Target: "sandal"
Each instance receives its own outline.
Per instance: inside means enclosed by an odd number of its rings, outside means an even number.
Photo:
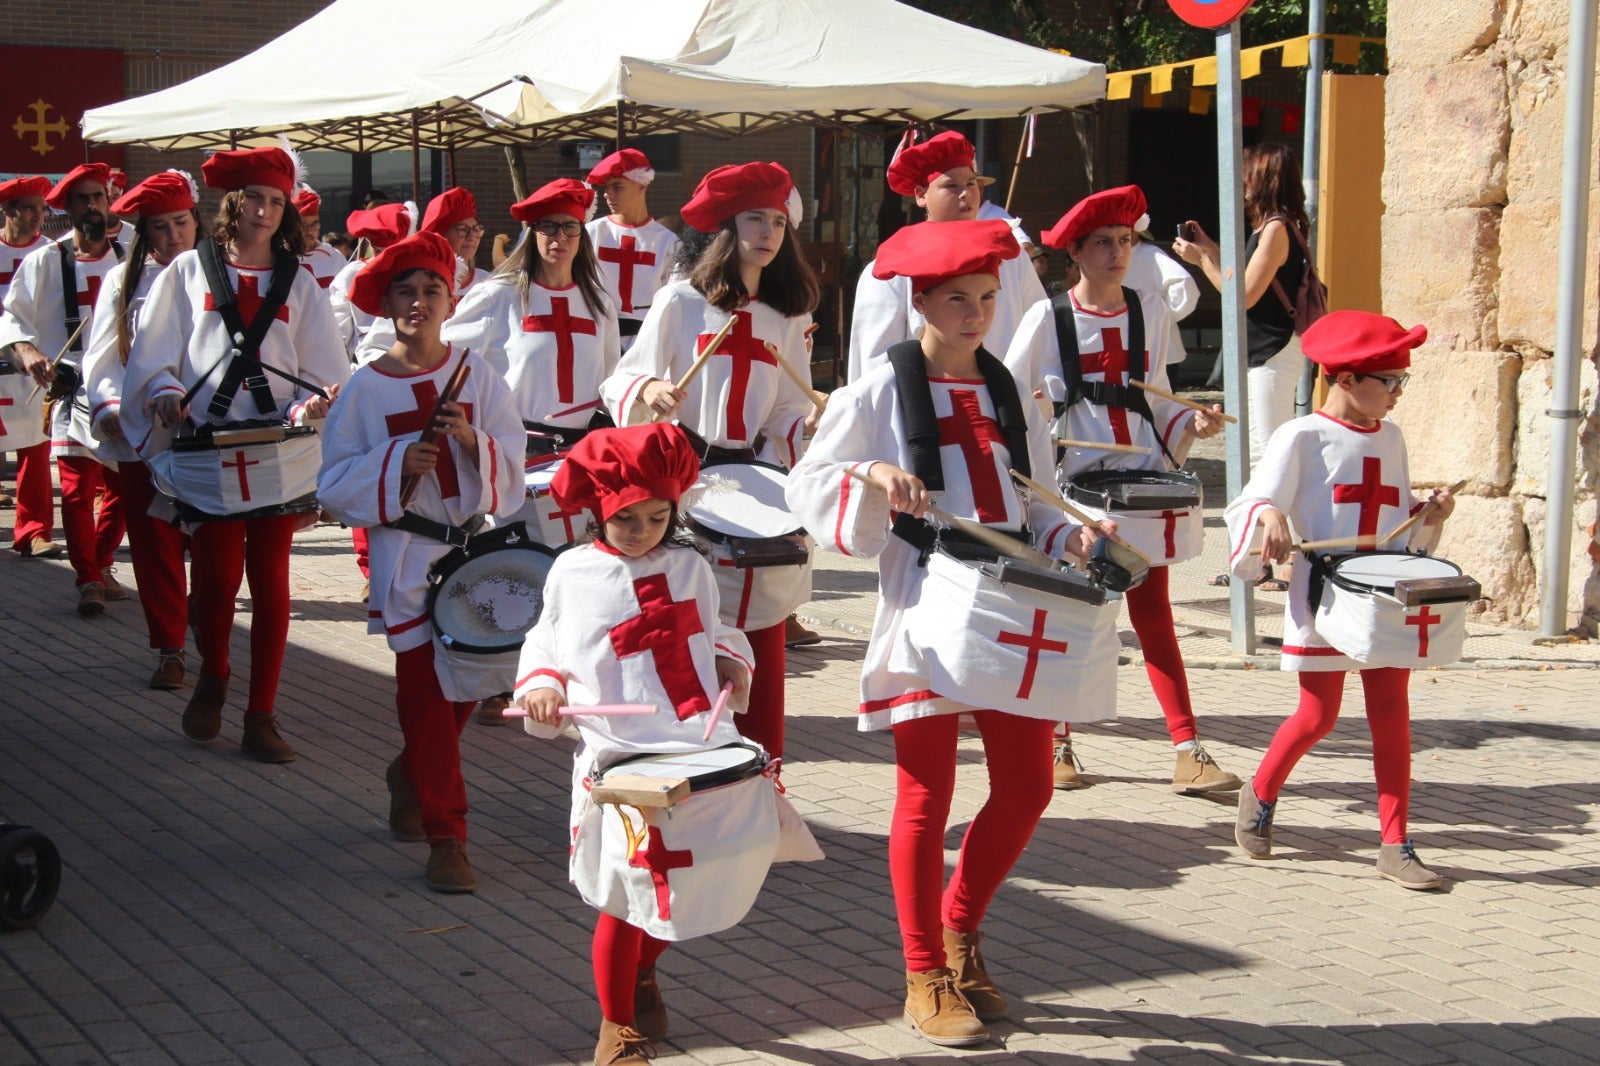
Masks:
[[[1284,592],[1288,590],[1288,582],[1274,577],[1271,566],[1267,566],[1261,576],[1252,582],[1252,586],[1263,591]],[[1229,587],[1231,583],[1231,575],[1225,571],[1206,581],[1208,585],[1214,587]]]

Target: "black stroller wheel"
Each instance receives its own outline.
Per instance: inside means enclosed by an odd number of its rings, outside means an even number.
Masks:
[[[48,837],[27,826],[0,826],[0,930],[17,931],[33,927],[53,905],[60,884],[61,866],[58,850]]]

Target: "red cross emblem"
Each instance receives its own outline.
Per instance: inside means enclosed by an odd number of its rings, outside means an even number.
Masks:
[[[574,510],[566,510],[552,495],[548,497],[551,509],[547,513],[547,518],[561,521],[564,531],[564,539],[561,543],[571,543],[577,536],[572,519],[587,514],[586,509],[580,507]]]
[[[1175,534],[1177,522],[1179,518],[1187,517],[1188,511],[1163,510],[1159,516],[1164,519],[1164,536],[1165,558],[1173,558],[1176,554]]]
[[[638,615],[610,629],[608,634],[618,659],[647,651],[653,652],[655,669],[680,720],[710,709],[711,705],[703,689],[689,649],[689,637],[704,631],[695,600],[673,601],[666,575],[657,574],[635,579],[632,584],[641,609]]]
[[[1068,649],[1068,642],[1047,640],[1044,636],[1047,613],[1045,609],[1035,608],[1031,634],[1002,631],[997,636],[998,643],[1027,648],[1027,661],[1017,693],[1019,699],[1029,698],[1036,673],[1040,652],[1047,651],[1065,653]]]
[[[557,352],[557,387],[560,403],[571,403],[573,399],[574,334],[595,336],[597,332],[596,323],[592,320],[570,315],[568,297],[550,297],[551,311],[548,315],[529,315],[524,318],[522,328],[525,333],[549,332],[556,334]]]
[[[422,431],[430,424],[438,398],[437,385],[432,379],[411,383],[411,389],[418,405],[412,410],[385,416],[386,430],[392,437]],[[454,458],[454,451],[447,439],[442,442],[434,471],[439,487],[441,500],[460,497],[460,485]],[[469,421],[472,416],[472,404],[463,402],[462,406]]]
[[[668,876],[669,870],[692,867],[693,853],[688,850],[671,850],[666,847],[659,828],[652,826],[647,829],[647,842],[644,848],[635,847],[629,859],[629,866],[648,870],[654,883],[659,917],[663,920],[671,920],[670,891]]]
[[[623,235],[620,239],[620,248],[602,247],[596,252],[600,261],[618,264],[619,276],[618,289],[622,312],[631,312],[635,309],[632,300],[635,265],[655,265],[657,255],[653,252],[637,252],[637,238]]]
[[[94,308],[103,282],[103,277],[99,275],[91,275],[82,279],[85,288],[79,290],[77,294],[77,305],[81,307]]]
[[[1384,505],[1399,507],[1400,498],[1399,488],[1382,484],[1381,460],[1376,457],[1365,457],[1363,461],[1361,482],[1334,486],[1333,499],[1336,503],[1357,503],[1360,509],[1358,519],[1358,536],[1371,536],[1376,534],[1381,510]]]
[[[238,284],[235,299],[241,320],[247,329],[251,326],[263,302],[259,276],[242,273],[238,275]],[[291,322],[289,309],[286,303],[280,306],[275,313],[276,320],[286,323]],[[204,300],[204,310],[216,310],[213,295],[207,291]]]
[[[0,286],[9,286],[14,278],[16,267],[21,263],[21,257],[14,256],[10,258],[9,264],[4,270],[0,270]]]
[[[1102,348],[1100,352],[1082,354],[1081,359],[1081,369],[1084,374],[1101,373],[1108,384],[1122,386],[1129,367],[1130,352],[1124,347],[1119,328],[1101,328]],[[1126,409],[1109,405],[1106,409],[1116,443],[1132,444]],[[1141,367],[1147,358],[1147,352],[1140,352]]]
[[[1003,442],[996,421],[983,413],[976,390],[957,389],[950,392],[953,414],[937,419],[941,447],[952,446],[959,448],[972,487],[978,520],[985,523],[1002,522],[1006,519],[1006,498],[994,461],[993,445]]]
[[[237,468],[237,473],[242,501],[247,502],[251,501],[251,494],[247,477],[247,467],[261,464],[259,460],[246,460],[246,453],[241,450],[235,453],[235,460],[231,462],[223,460],[221,464],[223,468],[230,469]]]
[[[714,355],[730,357],[732,374],[727,407],[727,439],[737,441],[749,441],[750,435],[745,419],[745,403],[753,364],[758,362],[777,367],[777,357],[761,340],[753,335],[752,317],[749,311],[734,311],[735,325]],[[697,335],[696,354],[704,350],[715,336],[714,332]]]
[[[1442,617],[1433,613],[1430,605],[1424,605],[1417,614],[1406,618],[1405,622],[1406,626],[1416,626],[1418,631],[1418,656],[1425,659],[1429,654],[1430,630],[1432,626],[1443,621]]]

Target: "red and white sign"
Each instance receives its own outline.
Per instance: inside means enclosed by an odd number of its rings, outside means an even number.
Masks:
[[[1240,17],[1252,4],[1254,0],[1168,0],[1169,5],[1177,16],[1187,23],[1201,28],[1214,29],[1225,25]]]

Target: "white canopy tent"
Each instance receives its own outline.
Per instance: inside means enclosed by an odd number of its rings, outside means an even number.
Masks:
[[[792,125],[894,124],[1017,116],[1028,112],[1074,108],[1104,98],[1104,66],[1008,40],[887,0],[618,0],[601,10],[580,0],[340,0],[246,57],[169,89],[86,112],[83,123],[86,140],[173,149],[244,146],[285,134],[299,147],[360,151],[541,143],[558,138],[604,138],[676,131],[732,136]],[[318,66],[315,80],[298,77],[310,55],[340,41],[358,50],[365,62]]]

